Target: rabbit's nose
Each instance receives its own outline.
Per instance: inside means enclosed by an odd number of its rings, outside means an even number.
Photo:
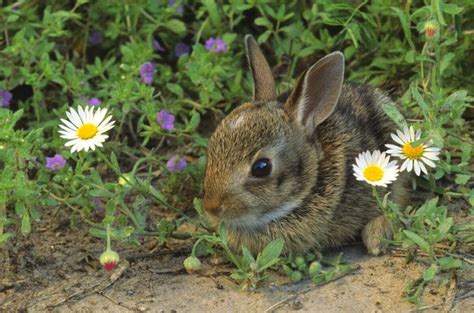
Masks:
[[[217,198],[213,197],[204,197],[203,205],[204,209],[207,213],[211,215],[218,216],[222,210],[220,201]]]

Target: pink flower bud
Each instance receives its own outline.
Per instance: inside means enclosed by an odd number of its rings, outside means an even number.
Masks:
[[[119,257],[118,253],[112,250],[108,250],[104,252],[103,252],[101,256],[100,257],[100,262],[104,269],[108,272],[112,271],[118,263],[120,258]]]

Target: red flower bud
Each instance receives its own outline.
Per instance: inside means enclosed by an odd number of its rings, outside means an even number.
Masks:
[[[101,256],[100,257],[100,262],[104,269],[108,272],[112,271],[118,263],[119,261],[119,257],[118,253],[112,250],[108,250],[104,252],[103,252]]]
[[[427,39],[431,39],[437,34],[438,30],[438,26],[436,22],[432,21],[427,21],[429,22],[426,22],[423,29],[426,35]]]

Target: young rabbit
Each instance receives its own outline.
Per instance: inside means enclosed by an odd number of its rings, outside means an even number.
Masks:
[[[238,251],[243,244],[254,253],[260,251],[271,241],[278,238],[284,238],[286,252],[303,253],[314,247],[321,248],[340,245],[355,238],[362,231],[362,238],[370,254],[377,255],[386,249],[386,244],[380,238],[390,238],[392,234],[389,222],[383,216],[372,195],[370,185],[355,180],[352,167],[358,154],[366,150],[383,149],[395,127],[382,111],[382,105],[389,102],[388,98],[379,92],[368,87],[343,83],[344,69],[344,55],[339,52],[331,53],[317,62],[301,75],[290,95],[277,97],[275,84],[270,67],[253,37],[247,35],[245,39],[247,54],[254,80],[254,101],[245,103],[231,112],[218,126],[208,142],[207,164],[204,182],[205,193],[203,205],[210,221],[215,225],[225,223],[230,245]],[[391,186],[391,199],[403,199],[402,179]]]

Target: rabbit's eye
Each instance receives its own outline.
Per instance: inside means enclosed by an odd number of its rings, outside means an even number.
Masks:
[[[272,167],[270,160],[263,158],[265,159],[260,159],[255,162],[252,166],[251,170],[252,176],[259,177],[263,177],[267,176],[271,173]]]

